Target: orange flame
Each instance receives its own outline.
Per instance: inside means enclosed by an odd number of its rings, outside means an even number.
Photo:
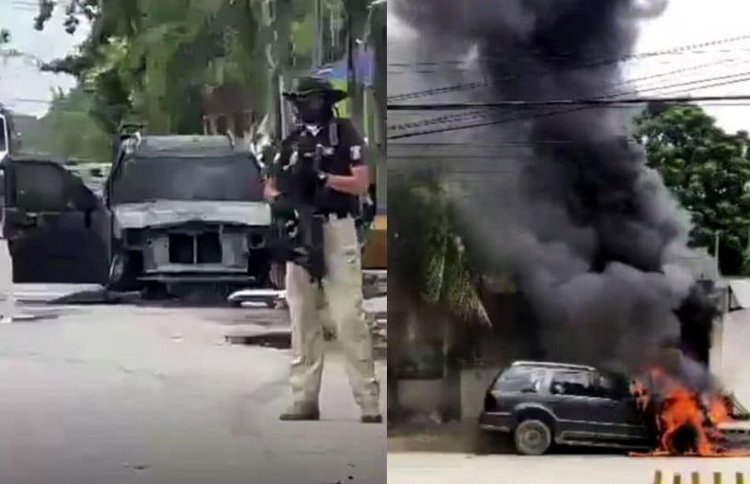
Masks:
[[[722,448],[718,441],[721,437],[720,424],[732,421],[726,398],[719,394],[701,395],[667,376],[661,369],[656,368],[648,372],[649,384],[640,380],[632,381],[630,388],[639,410],[654,418],[658,435],[658,448],[652,453],[632,455],[683,455],[710,456],[729,456],[750,455],[743,451],[733,451]],[[657,386],[659,390],[654,395],[650,394]]]

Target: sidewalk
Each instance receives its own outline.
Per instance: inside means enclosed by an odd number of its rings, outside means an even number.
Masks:
[[[32,304],[33,303],[44,303],[75,293],[87,291],[94,291],[101,290],[103,286],[96,284],[13,284],[14,297],[18,303]]]
[[[506,456],[500,455],[484,456],[438,453],[388,453],[388,484],[497,484],[501,483],[558,484],[656,484],[655,477],[659,471],[662,477],[660,484],[684,483],[707,484],[715,483],[714,473],[722,473],[721,484],[736,484],[735,473],[744,473],[745,483],[750,475],[750,463],[749,459],[671,458],[636,458],[600,455],[570,456],[558,455],[535,457]],[[697,480],[692,480],[693,473],[697,473]],[[674,480],[675,475],[680,475],[680,480]]]
[[[411,452],[471,453],[484,453],[488,443],[474,421],[465,421],[440,424],[408,425],[388,428],[388,453]]]

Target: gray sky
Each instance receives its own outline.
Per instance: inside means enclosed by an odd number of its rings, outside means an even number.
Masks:
[[[647,60],[641,59],[623,64],[623,71],[626,79],[639,79],[652,77],[635,83],[644,96],[673,95],[678,96],[708,96],[750,94],[750,81],[709,88],[703,86],[717,82],[726,82],[733,79],[719,80],[668,89],[664,87],[676,84],[747,73],[750,80],[750,39],[699,49],[690,53],[661,56]],[[658,51],[750,34],[750,3],[746,0],[714,0],[710,3],[699,0],[671,0],[664,14],[658,18],[644,22],[636,49],[637,53]],[[716,118],[721,126],[727,130],[736,131],[741,129],[750,130],[750,105],[744,106],[705,106],[707,111]],[[405,38],[413,34],[395,18],[389,17],[388,36],[394,39]],[[395,59],[389,50],[389,62],[419,62],[419,59]],[[405,74],[400,74],[393,84],[408,84]],[[391,89],[389,78],[389,95],[399,94],[400,89]]]
[[[75,47],[86,38],[86,29],[82,29],[73,36],[67,34],[62,26],[63,10],[60,6],[42,33],[33,29],[33,20],[37,11],[36,0],[0,0],[0,28],[8,28],[11,32],[13,48],[46,61],[62,57],[74,51]],[[67,90],[76,85],[73,77],[39,72],[31,61],[15,58],[4,62],[0,59],[0,102],[15,111],[39,116],[44,114],[52,97],[52,90],[60,88]]]

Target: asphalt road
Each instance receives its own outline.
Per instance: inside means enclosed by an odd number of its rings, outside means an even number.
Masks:
[[[480,456],[452,453],[388,453],[388,484],[495,484],[502,483],[535,484],[654,484],[656,471],[662,470],[662,484],[692,483],[692,473],[697,472],[699,477],[697,484],[710,484],[715,482],[713,475],[716,471],[722,474],[722,484],[740,484],[736,479],[736,473],[744,473],[744,482],[750,482],[750,458],[635,458],[616,456],[591,455],[579,456],[564,455],[535,457],[522,457],[506,455]],[[674,481],[675,474],[681,475],[680,481]]]
[[[89,306],[85,307],[29,308],[25,312],[41,312],[43,319],[0,324],[0,484],[235,483],[356,483],[379,484],[386,482],[385,425],[359,424],[359,412],[352,399],[340,357],[334,350],[327,360],[321,400],[322,422],[307,423],[282,423],[277,418],[288,402],[288,350],[227,344],[225,336],[231,332],[284,328],[284,314],[268,310],[157,308],[118,306]],[[378,365],[381,381],[385,381],[385,365]]]

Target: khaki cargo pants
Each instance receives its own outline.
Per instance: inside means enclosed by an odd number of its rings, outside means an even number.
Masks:
[[[317,404],[324,364],[324,325],[330,320],[344,353],[346,369],[355,400],[362,410],[363,415],[379,414],[379,385],[376,378],[374,368],[372,334],[366,322],[362,306],[363,297],[360,247],[353,218],[331,218],[323,227],[326,274],[322,282],[322,288],[316,283],[311,282],[309,274],[304,268],[289,262],[286,269],[286,290],[292,326],[292,349],[293,357],[290,380],[295,405]]]

